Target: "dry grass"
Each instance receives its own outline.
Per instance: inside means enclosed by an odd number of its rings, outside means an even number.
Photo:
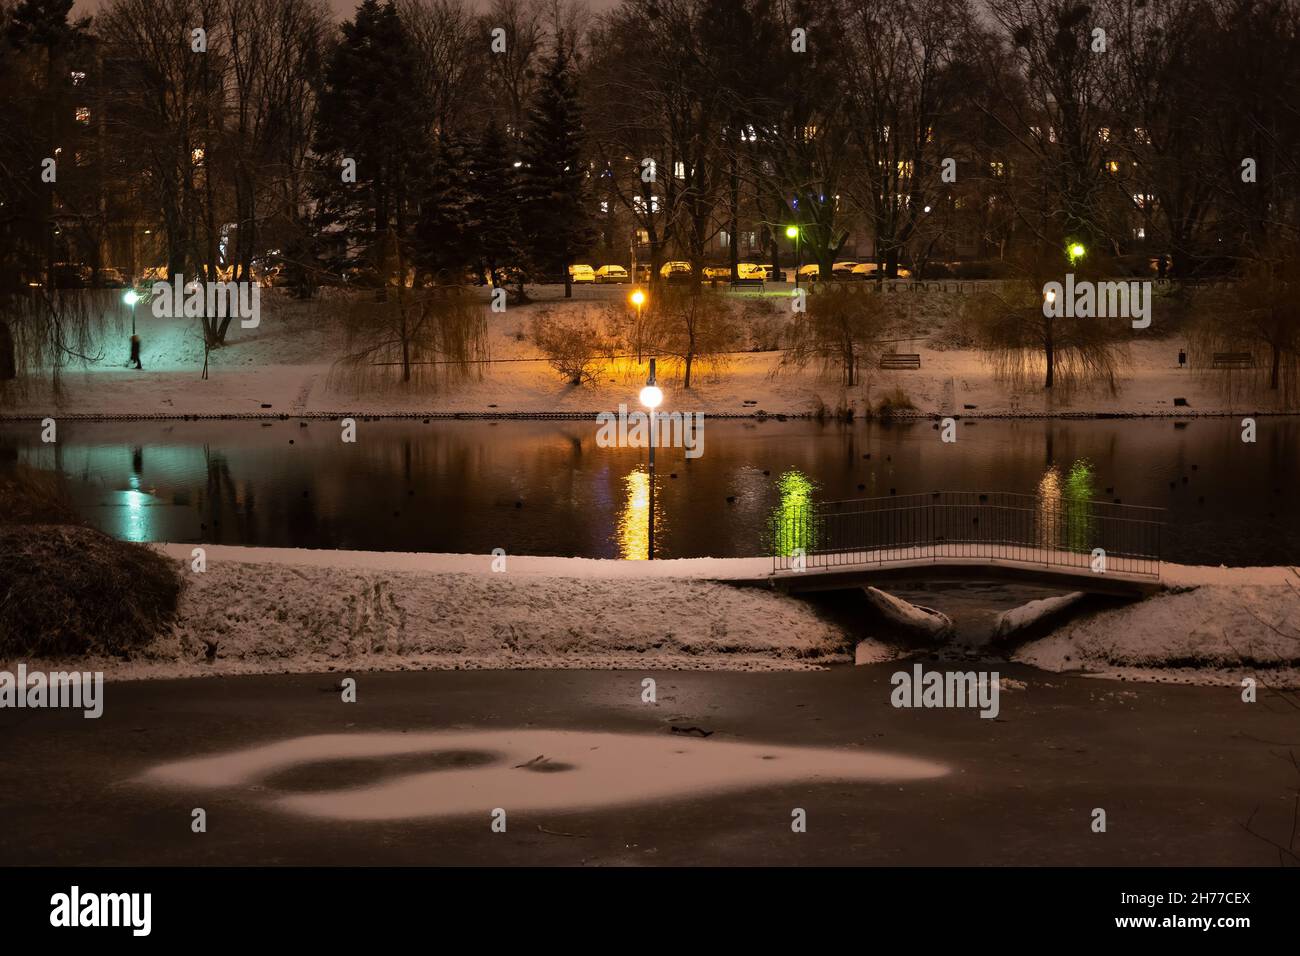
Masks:
[[[0,657],[54,656],[92,654],[124,655],[145,644],[172,624],[181,586],[170,561],[148,547],[118,540],[81,524],[58,476],[21,467],[0,470]]]

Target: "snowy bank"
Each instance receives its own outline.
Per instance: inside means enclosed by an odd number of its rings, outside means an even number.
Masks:
[[[295,302],[278,290],[264,290],[261,324],[254,330],[231,326],[228,344],[209,354],[210,377],[200,378],[205,354],[197,323],[154,318],[148,309],[137,310],[144,370],[127,369],[129,314],[123,312],[90,351],[100,357],[85,367],[73,365],[63,371],[64,396],[56,403],[48,388],[48,370],[29,395],[0,401],[0,417],[246,415],[387,415],[550,413],[583,414],[615,410],[645,382],[646,365],[623,359],[605,367],[590,386],[572,387],[547,362],[529,336],[533,320],[546,309],[564,315],[593,314],[626,293],[613,287],[579,291],[598,298],[566,302],[549,299],[487,315],[488,361],[477,366],[470,380],[440,388],[358,394],[333,381],[331,366],[343,352],[341,322],[346,299],[334,296],[307,303]],[[920,369],[899,371],[864,368],[862,384],[849,390],[813,366],[801,371],[785,367],[764,327],[786,314],[773,311],[785,298],[773,295],[766,319],[742,322],[749,349],[730,354],[719,369],[697,369],[689,391],[683,390],[671,363],[661,359],[659,373],[668,407],[721,415],[806,415],[824,409],[851,408],[859,418],[895,392],[905,393],[919,415],[955,415],[968,418],[1107,415],[1190,416],[1294,411],[1268,398],[1225,394],[1223,374],[1201,374],[1179,366],[1176,357],[1189,344],[1177,334],[1161,339],[1158,327],[1133,341],[1113,392],[1108,388],[1063,390],[1050,395],[1036,385],[1012,386],[995,379],[992,367],[978,351],[958,345],[952,334],[963,298],[952,294],[908,293],[897,300],[908,312],[893,349],[920,355]]]
[[[510,557],[503,572],[493,572],[491,556],[392,554],[208,547],[204,573],[191,571],[191,545],[160,546],[181,567],[184,584],[176,625],[170,635],[153,641],[128,661],[80,662],[117,679],[247,673],[476,668],[812,669],[850,661],[851,643],[839,627],[819,616],[808,604],[772,591],[720,583],[712,577],[744,577],[754,562],[627,562]]]
[[[1149,681],[1233,684],[1248,676],[1269,687],[1300,687],[1300,575],[1293,569],[1179,569],[1172,576],[1192,580],[1198,571],[1239,583],[1202,583],[1189,590],[1171,590],[1135,604],[1104,611],[1064,624],[1059,630],[1018,650],[1013,659],[1052,671],[1081,670],[1103,676]]]

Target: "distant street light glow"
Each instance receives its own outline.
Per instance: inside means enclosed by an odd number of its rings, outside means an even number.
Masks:
[[[798,227],[793,225],[787,227],[785,231],[786,237],[790,239],[795,239],[799,233]]]
[[[638,289],[631,294],[630,301],[639,308],[643,305],[646,299],[644,292]]]
[[[123,294],[123,301],[126,305],[133,306],[142,298],[133,288]]]
[[[652,410],[658,407],[662,403],[663,397],[662,389],[654,385],[646,385],[640,392],[640,401],[646,407]]]

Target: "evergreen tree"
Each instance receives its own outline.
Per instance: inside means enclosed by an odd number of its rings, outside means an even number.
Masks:
[[[582,161],[583,130],[580,106],[566,51],[561,41],[548,64],[528,114],[523,143],[521,179],[521,232],[531,267],[544,274],[564,273],[565,297],[571,297],[572,291],[568,268],[592,241],[590,215],[586,205],[586,169]]]
[[[428,131],[420,118],[431,115],[431,107],[417,80],[417,55],[392,0],[381,6],[378,0],[362,0],[354,19],[342,24],[342,37],[329,58],[319,102],[314,149],[319,158],[318,227],[340,227],[347,246],[346,263],[364,257],[372,261],[379,242],[392,229],[403,246],[409,244],[415,224],[421,193],[421,174],[431,155]],[[356,160],[355,184],[342,180],[345,159]]]
[[[472,215],[477,230],[476,249],[481,274],[493,286],[501,284],[503,267],[516,262],[521,254],[519,235],[519,185],[514,166],[515,157],[511,146],[494,117],[488,123],[474,149],[472,159],[473,192]]]
[[[465,271],[479,259],[475,247],[479,224],[475,217],[471,162],[469,152],[462,140],[455,135],[442,135],[439,140],[427,173],[427,181],[416,234],[415,262],[422,272],[432,276],[437,284],[455,284],[461,282]]]

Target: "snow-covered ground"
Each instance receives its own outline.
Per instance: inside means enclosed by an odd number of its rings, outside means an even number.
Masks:
[[[151,643],[130,661],[79,661],[78,667],[104,670],[111,680],[255,673],[471,668],[815,669],[836,663],[888,661],[907,650],[878,640],[857,641],[804,602],[778,592],[731,583],[768,574],[770,559],[687,559],[650,562],[507,556],[504,571],[494,571],[492,556],[324,551],[208,546],[206,572],[190,571],[192,545],[160,545],[183,569],[185,585],[174,633]],[[1300,687],[1300,571],[1292,568],[1212,568],[1165,564],[1161,580],[1170,590],[1139,603],[1084,616],[1019,649],[1014,659],[1052,671],[1078,671],[1128,679],[1234,683],[1248,675],[1267,686]],[[28,662],[36,668],[58,662]]]
[[[566,303],[549,298],[497,314],[487,311],[490,361],[481,365],[481,377],[439,389],[358,394],[331,381],[331,367],[342,350],[338,316],[344,306],[336,294],[305,304],[288,299],[280,290],[263,290],[261,325],[253,330],[231,325],[228,345],[211,353],[209,379],[200,379],[204,351],[195,320],[156,319],[145,305],[136,307],[144,371],[127,370],[130,321],[125,309],[97,349],[102,356],[85,369],[75,365],[64,373],[64,401],[58,405],[43,386],[21,400],[0,397],[0,416],[91,415],[109,416],[246,414],[271,415],[590,412],[616,409],[620,402],[634,403],[647,369],[631,360],[619,361],[590,386],[571,387],[545,362],[528,335],[539,311],[598,313],[608,301],[619,302],[626,288],[579,289],[579,294],[602,296]],[[1191,416],[1195,415],[1279,411],[1263,400],[1225,396],[1217,379],[1177,367],[1177,354],[1187,344],[1180,336],[1162,334],[1159,314],[1149,333],[1135,339],[1115,393],[1100,389],[1047,396],[1036,386],[1014,389],[996,380],[980,352],[965,348],[948,348],[963,298],[953,293],[895,293],[908,310],[907,329],[915,338],[892,343],[897,352],[919,352],[922,366],[918,371],[866,371],[863,385],[847,390],[813,366],[801,372],[780,369],[780,351],[746,352],[732,355],[722,370],[698,370],[690,392],[681,389],[670,367],[660,366],[667,407],[717,414],[805,414],[851,406],[859,416],[896,389],[906,393],[920,414],[950,413],[970,417],[1111,414]],[[1175,407],[1174,398],[1186,398],[1187,407]],[[773,308],[786,300],[771,295]]]
[[[1135,604],[1094,614],[1066,623],[1049,635],[1019,648],[1013,659],[1052,671],[1081,671],[1102,676],[1142,681],[1235,684],[1248,677],[1267,687],[1300,688],[1300,573],[1293,569],[1230,569],[1239,572],[1264,571],[1289,573],[1292,584],[1276,583],[1283,574],[1237,575],[1238,583],[1201,583],[1187,590],[1174,589]]]
[[[491,668],[811,669],[850,659],[851,647],[844,634],[803,602],[760,588],[735,587],[712,579],[748,577],[756,569],[753,561],[618,562],[577,559],[509,557],[504,572],[492,571],[492,556],[392,554],[209,547],[205,573],[191,572],[191,545],[166,545],[163,551],[182,563],[185,585],[174,633],[151,643],[130,662],[96,661],[80,663],[119,679],[269,672]]]

